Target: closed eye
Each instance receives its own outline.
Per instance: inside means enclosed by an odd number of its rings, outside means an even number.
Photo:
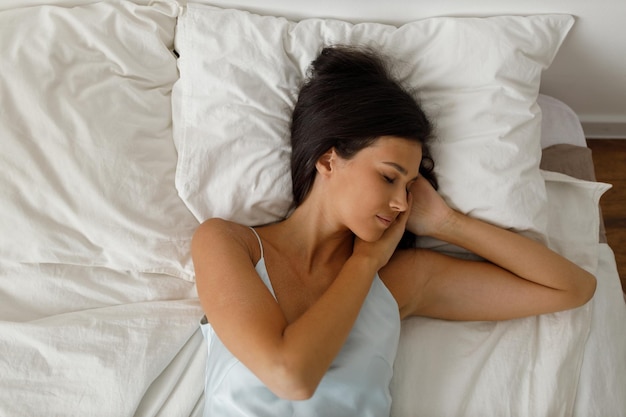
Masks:
[[[384,180],[388,183],[391,184],[393,184],[395,181],[395,179],[387,176],[385,175],[383,175]]]

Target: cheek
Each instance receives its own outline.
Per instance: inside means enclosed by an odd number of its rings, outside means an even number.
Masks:
[[[364,188],[353,186],[342,197],[344,202],[343,207],[346,221],[354,233],[358,235],[361,239],[368,241],[373,241],[379,239],[383,230],[376,217],[384,211],[385,201],[381,194],[380,190],[375,189],[371,186]]]
[[[364,169],[354,167],[350,167],[335,178],[337,180],[334,185],[333,194],[337,203],[342,207],[342,211],[350,218],[363,220],[371,217],[380,212],[384,207],[389,198],[388,192],[389,187],[380,176],[380,174],[370,169]]]
[[[358,212],[371,210],[373,205],[380,204],[381,196],[381,191],[380,186],[369,181],[358,180],[354,180],[347,183],[347,184],[341,192],[341,198],[345,200],[355,207]]]
[[[380,214],[379,212],[386,209],[389,203],[391,196],[391,185],[384,182],[381,178],[374,176],[374,178],[369,178],[368,181],[364,181],[357,187],[353,187],[353,191],[356,201],[357,207],[361,207],[362,211],[374,212],[374,214]]]

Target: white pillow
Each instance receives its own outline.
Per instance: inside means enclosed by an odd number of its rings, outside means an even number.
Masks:
[[[549,247],[577,264],[591,273],[595,273],[598,262],[598,249],[600,221],[601,216],[599,202],[602,195],[613,186],[609,184],[582,180],[561,173],[541,170],[541,173],[545,180],[548,193],[548,225],[547,234]]]
[[[540,110],[536,102],[542,70],[549,66],[574,20],[568,15],[508,16],[481,18],[429,18],[397,27],[374,23],[353,24],[329,19],[308,19],[295,23],[279,17],[261,16],[242,11],[190,4],[179,19],[175,44],[181,56],[179,60],[180,78],[173,89],[175,142],[180,155],[175,181],[181,197],[199,221],[214,217],[222,217],[246,224],[268,223],[286,216],[292,200],[289,170],[289,127],[291,112],[306,70],[323,46],[340,43],[372,46],[395,62],[395,75],[404,85],[415,89],[424,108],[436,125],[437,139],[432,146],[441,193],[454,208],[490,222],[522,231],[545,233],[545,186],[538,169],[540,158]]]
[[[0,98],[0,136],[2,140],[0,188],[0,258],[25,263],[60,263],[103,266],[123,270],[166,273],[192,280],[193,270],[189,257],[189,241],[197,222],[177,195],[174,180],[177,158],[172,138],[171,115],[171,89],[178,76],[175,57],[171,52],[178,9],[174,3],[158,2],[146,7],[122,0],[69,8],[47,6],[23,8],[0,12]]]

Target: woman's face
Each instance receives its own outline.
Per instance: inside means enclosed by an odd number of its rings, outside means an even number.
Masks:
[[[391,136],[382,136],[370,146],[360,151],[350,159],[337,158],[332,185],[332,192],[336,210],[341,222],[362,240],[373,241],[378,240],[399,214],[408,209],[407,193],[411,185],[418,177],[422,151],[421,145],[415,141]]]

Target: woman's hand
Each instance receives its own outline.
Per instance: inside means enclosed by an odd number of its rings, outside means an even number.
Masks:
[[[406,211],[399,214],[394,221],[378,240],[373,242],[367,242],[355,236],[353,255],[364,256],[374,261],[377,267],[377,270],[385,266],[393,254],[406,229],[407,222],[411,210],[413,198],[410,191],[407,196],[408,207]]]
[[[410,209],[406,227],[411,232],[419,236],[434,236],[448,223],[453,216],[454,212],[432,186],[424,177],[420,176],[411,186],[410,193],[414,196],[412,205]]]

